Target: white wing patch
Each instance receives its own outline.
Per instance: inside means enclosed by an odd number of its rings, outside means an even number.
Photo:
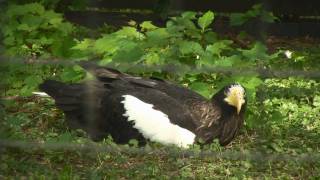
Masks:
[[[164,144],[173,144],[184,148],[188,148],[188,146],[194,143],[195,138],[195,134],[188,130],[180,127],[177,125],[171,123],[167,115],[162,112],[158,110],[153,109],[153,105],[146,103],[135,97],[131,95],[123,95],[124,99],[121,103],[123,103],[126,112],[122,116],[128,117],[128,121],[133,121],[134,125],[133,127],[137,129],[140,133],[142,133],[144,137],[149,139],[152,141],[158,142]]]
[[[44,97],[50,97],[47,93],[43,92],[33,92],[31,93],[37,96]]]

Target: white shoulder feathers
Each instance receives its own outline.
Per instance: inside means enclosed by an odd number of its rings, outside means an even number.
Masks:
[[[152,141],[157,142],[164,144],[173,144],[184,148],[188,148],[188,146],[194,143],[195,138],[195,134],[188,130],[177,125],[171,123],[167,115],[160,111],[154,109],[152,104],[146,103],[135,97],[131,95],[123,95],[124,99],[121,103],[125,104],[124,105],[125,113],[123,116],[128,117],[128,121],[133,121],[134,125],[133,127],[137,129],[144,137]]]

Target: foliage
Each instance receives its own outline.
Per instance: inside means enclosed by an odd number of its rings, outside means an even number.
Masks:
[[[84,39],[71,49],[76,50],[86,58],[93,56],[101,58],[100,64],[105,65],[114,66],[121,70],[136,73],[148,73],[148,75],[161,76],[167,75],[172,78],[185,84],[189,84],[191,88],[208,97],[228,82],[237,81],[244,84],[252,96],[249,98],[254,98],[254,90],[262,82],[257,76],[247,77],[241,77],[225,76],[223,80],[215,82],[215,87],[212,82],[205,82],[209,80],[203,76],[207,73],[190,73],[190,67],[200,69],[206,67],[206,68],[233,67],[241,69],[255,67],[258,62],[263,64],[276,57],[267,54],[265,46],[260,43],[254,44],[251,50],[239,49],[229,40],[219,39],[217,36],[209,27],[214,18],[214,12],[208,11],[198,18],[196,18],[196,13],[192,12],[186,12],[177,17],[173,17],[167,22],[166,27],[157,27],[150,22],[143,22],[140,26],[143,31],[139,31],[136,27],[127,26],[113,33],[105,34],[100,38],[96,39]],[[162,69],[152,69],[153,66],[162,66],[164,65],[176,68],[173,73],[167,72]],[[150,67],[149,72],[147,68],[142,69],[137,69],[132,65]],[[189,79],[195,79],[190,82]]]
[[[71,23],[64,21],[62,14],[57,13],[52,10],[46,10],[40,3],[30,3],[32,4],[18,5],[10,5],[2,17],[1,25],[3,25],[1,29],[3,37],[3,44],[5,47],[4,55],[7,56],[4,61],[0,66],[0,69],[4,69],[0,73],[4,77],[2,84],[9,86],[9,90],[6,92],[8,95],[12,94],[29,95],[37,88],[38,84],[42,82],[42,79],[52,76],[58,71],[62,71],[61,78],[68,81],[72,75],[72,80],[77,79],[81,76],[81,72],[71,68],[62,70],[57,65],[53,67],[36,65],[32,62],[38,58],[42,59],[55,58],[66,58],[72,56],[73,52],[69,49],[77,44],[72,35],[75,34],[75,28]],[[13,58],[10,63],[9,56],[14,57],[21,56],[28,58],[27,63],[17,61]]]
[[[46,58],[51,57],[66,58],[89,59],[93,57],[97,57],[101,58],[100,64],[105,65],[114,66],[122,70],[134,73],[148,73],[150,75],[173,78],[175,80],[183,82],[206,97],[210,97],[215,91],[220,88],[228,82],[237,81],[244,84],[249,92],[250,98],[254,99],[254,94],[255,88],[262,82],[257,76],[247,77],[222,76],[212,87],[212,82],[206,82],[206,79],[202,79],[203,73],[188,73],[191,67],[195,68],[232,67],[243,69],[257,66],[257,62],[263,64],[274,57],[267,54],[266,49],[261,43],[257,43],[249,50],[239,49],[229,40],[219,39],[215,33],[209,28],[214,19],[214,13],[210,11],[204,13],[201,17],[197,18],[195,12],[185,12],[180,16],[171,18],[167,23],[166,27],[157,27],[148,21],[141,23],[141,31],[136,27],[126,26],[116,32],[104,34],[99,39],[93,39],[87,38],[76,40],[78,38],[72,36],[75,32],[75,27],[69,23],[64,21],[61,14],[56,13],[51,10],[45,10],[40,4],[35,3],[23,5],[13,5],[9,6],[5,14],[4,28],[3,33],[5,38],[3,42],[6,48],[6,54],[11,55],[20,55],[38,58]],[[78,67],[69,67],[62,70],[65,73],[59,74],[58,78],[67,81],[75,81],[80,79],[83,75]],[[164,65],[171,66],[177,68],[174,74],[160,69],[152,69],[151,66],[162,66]],[[27,84],[30,88],[26,91],[21,92],[22,95],[27,95],[42,81],[38,78],[37,83]],[[15,88],[26,87],[25,83],[30,81],[25,80]],[[132,65],[142,65],[146,67],[142,69],[133,68]],[[193,82],[189,81],[191,77],[198,80]],[[21,76],[28,77],[27,72]],[[187,73],[189,78],[184,78]],[[148,66],[150,70],[147,72]]]
[[[263,22],[271,23],[278,19],[272,14],[274,13],[264,10],[262,4],[256,4],[249,10],[244,13],[232,13],[230,16],[230,25],[233,26],[237,26],[242,25],[247,22],[254,19],[258,19]]]
[[[115,67],[129,73],[145,76],[152,76],[169,79],[192,89],[208,98],[227,83],[238,82],[246,86],[249,105],[246,115],[245,127],[233,143],[228,148],[222,148],[214,142],[201,148],[205,150],[223,152],[227,149],[234,151],[250,150],[271,153],[284,153],[293,155],[319,152],[319,133],[320,128],[319,117],[320,106],[319,81],[300,78],[266,78],[254,73],[242,75],[233,71],[243,72],[257,68],[271,68],[275,70],[291,69],[304,70],[319,70],[318,60],[320,55],[318,46],[302,48],[280,47],[272,53],[265,45],[259,42],[253,42],[245,49],[239,47],[236,43],[217,34],[210,28],[216,14],[210,11],[200,15],[194,12],[185,12],[176,17],[171,17],[164,27],[158,27],[148,20],[138,25],[126,26],[111,32],[109,25],[95,31],[76,26],[64,20],[62,15],[50,10],[38,2],[24,5],[10,5],[1,15],[1,29],[4,47],[5,61],[0,63],[0,86],[6,86],[5,92],[0,95],[4,97],[0,102],[0,138],[23,140],[33,140],[39,142],[92,143],[83,131],[67,129],[62,112],[55,108],[52,100],[21,96],[29,96],[43,80],[50,78],[71,82],[81,81],[86,75],[78,65],[63,66],[62,63],[71,64],[81,60],[97,59],[99,64]],[[63,179],[84,178],[96,179],[101,178],[171,178],[173,174],[180,178],[233,178],[254,179],[263,177],[268,178],[292,178],[305,179],[312,176],[319,177],[319,162],[308,161],[302,164],[293,160],[279,162],[223,159],[206,159],[159,156],[151,154],[136,157],[126,153],[118,153],[116,157],[108,153],[93,154],[58,150],[19,150],[7,148],[0,148],[0,179],[4,176],[32,176],[36,178],[55,177]],[[256,6],[251,10],[235,18],[234,23],[238,25],[251,18],[264,18],[271,20],[260,6]],[[212,69],[231,69],[230,73],[209,72]],[[283,52],[289,48],[293,53],[290,58],[284,56]],[[161,145],[151,143],[147,146],[161,149]],[[112,140],[108,139],[98,144],[112,144]],[[130,146],[136,146],[136,141],[130,141]],[[26,61],[17,59],[17,56],[23,56]],[[41,65],[41,62],[47,62],[53,65]],[[199,151],[199,147],[193,147],[193,151]]]
[[[72,0],[68,1],[58,0],[11,0],[4,3],[11,4],[22,5],[27,4],[36,3],[40,4],[47,9],[50,9],[60,11],[58,12],[64,11],[68,9],[74,9],[78,10],[79,9],[83,10],[86,6],[88,2],[87,0]]]
[[[61,14],[56,13],[52,10],[45,10],[43,6],[37,3],[30,3],[32,4],[20,5],[13,5],[9,6],[3,17],[3,24],[2,33],[4,37],[3,43],[6,47],[6,55],[18,55],[30,57],[34,56],[39,57],[47,57],[51,55],[58,57],[66,56],[68,52],[66,50],[75,44],[70,35],[74,30],[74,26],[68,22],[65,22]]]

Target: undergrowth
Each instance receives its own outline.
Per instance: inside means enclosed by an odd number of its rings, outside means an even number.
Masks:
[[[310,48],[297,47],[290,49],[291,56],[284,56],[288,47],[277,47],[272,53],[262,42],[251,42],[248,48],[243,48],[227,38],[217,34],[209,26],[214,20],[215,14],[211,11],[201,14],[193,12],[184,12],[179,16],[170,18],[165,27],[158,27],[147,21],[140,24],[134,23],[116,30],[107,26],[99,30],[88,29],[66,21],[62,14],[46,9],[39,2],[23,5],[9,5],[1,15],[1,29],[4,47],[2,61],[0,65],[0,85],[4,87],[0,104],[0,139],[54,143],[102,144],[117,147],[110,138],[98,143],[92,142],[83,131],[68,129],[61,111],[56,108],[52,100],[38,98],[30,95],[44,79],[54,79],[66,82],[79,82],[87,75],[75,62],[94,59],[101,65],[107,65],[135,75],[152,76],[167,79],[188,87],[208,98],[227,83],[238,82],[244,85],[248,91],[249,101],[245,125],[240,134],[231,145],[222,148],[215,142],[201,148],[208,151],[222,153],[227,151],[238,152],[260,152],[264,154],[283,154],[286,158],[273,161],[264,158],[235,160],[231,158],[169,156],[165,154],[147,153],[139,156],[124,152],[113,153],[103,152],[96,153],[70,150],[0,148],[0,178],[29,177],[44,179],[48,177],[63,179],[78,179],[82,178],[99,179],[119,178],[174,179],[188,178],[211,179],[247,179],[257,178],[302,179],[320,177],[319,161],[312,161],[313,158],[298,162],[294,157],[302,154],[317,155],[319,151],[320,109],[319,77],[313,80],[301,77],[265,77],[257,73],[242,75],[233,71],[245,72],[257,68],[276,70],[295,70],[308,71],[319,70],[318,58],[320,54],[318,44]],[[232,70],[227,73],[204,71],[211,68],[228,68]],[[150,143],[146,145],[152,149],[162,149],[160,144]],[[199,152],[199,147],[195,146],[191,150]],[[132,141],[130,146],[136,146],[136,142]],[[172,150],[179,151],[174,146]]]

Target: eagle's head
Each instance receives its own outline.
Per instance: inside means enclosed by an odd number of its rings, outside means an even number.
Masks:
[[[230,85],[224,88],[224,99],[223,99],[227,104],[236,108],[238,115],[240,112],[242,107],[246,102],[246,95],[244,87],[237,83],[235,83]]]

